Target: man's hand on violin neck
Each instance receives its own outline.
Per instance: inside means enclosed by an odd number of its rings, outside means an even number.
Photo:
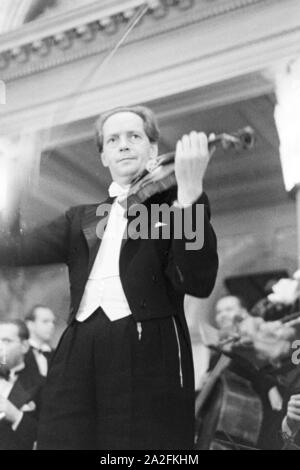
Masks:
[[[175,172],[178,188],[178,201],[182,204],[189,204],[194,202],[201,194],[203,190],[203,179],[210,157],[210,153],[208,147],[208,141],[207,137],[204,133],[192,131],[189,135],[185,135],[177,142],[175,160]]]

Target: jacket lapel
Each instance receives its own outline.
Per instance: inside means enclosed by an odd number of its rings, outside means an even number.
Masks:
[[[136,215],[129,215],[127,211],[126,210],[125,216],[127,219],[127,224],[123,234],[123,236],[121,244],[120,253],[121,253],[125,245],[128,241],[130,239],[136,240],[139,239],[139,235],[140,235],[139,231],[137,229],[137,225],[133,223],[136,218]]]
[[[12,404],[18,408],[20,408],[25,404],[30,401],[30,397],[31,393],[25,390],[22,385],[19,379],[15,382],[15,383],[8,397],[8,398],[12,403]]]
[[[89,252],[88,273],[89,273],[93,265],[96,256],[100,246],[110,212],[113,198],[107,198],[104,202],[99,205],[92,205],[86,206],[84,214],[81,223],[82,230],[86,240]]]
[[[144,202],[143,205],[147,212],[146,215],[146,220],[142,217],[140,218],[139,210],[137,210],[137,213],[133,211],[133,212],[126,210],[127,224],[123,237],[121,245],[121,252],[129,239],[137,240],[141,240],[141,231],[143,232],[142,226],[140,228],[139,221],[147,224],[147,231],[146,235],[150,238],[151,229],[150,225],[151,219],[150,214],[151,206],[148,202]],[[136,218],[138,223],[133,223]],[[137,203],[138,207],[141,203]]]

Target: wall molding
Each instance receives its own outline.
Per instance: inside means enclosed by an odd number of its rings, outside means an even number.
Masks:
[[[123,47],[104,70],[99,66],[105,55],[105,51],[96,55],[84,56],[80,59],[49,68],[40,73],[28,74],[17,80],[10,80],[6,83],[7,103],[0,110],[0,132],[6,134],[22,132],[24,126],[29,132],[65,125],[92,117],[114,106],[159,101],[163,99],[175,101],[177,95],[203,89],[203,93],[195,96],[195,108],[202,101],[207,106],[217,106],[235,97],[234,84],[243,82],[242,88],[237,87],[239,98],[272,91],[272,80],[267,80],[267,84],[259,77],[267,77],[267,71],[300,55],[300,0],[264,0],[258,1],[201,0],[178,16],[178,9],[169,8],[168,18],[155,19],[145,18],[142,27],[134,31],[130,41]],[[227,14],[217,15],[199,23],[195,13],[201,4],[218,9],[239,4],[243,6]],[[216,84],[221,84],[215,97],[208,90],[215,90]],[[155,28],[164,27],[165,31],[157,35]],[[140,33],[149,35],[139,40]],[[205,99],[204,92],[209,94],[209,99]],[[89,44],[95,48],[99,44]]]
[[[135,12],[137,8],[143,4],[148,4],[149,9],[143,21],[143,27],[137,27],[130,36],[127,44],[146,39],[175,30],[266,1],[265,0],[143,0],[127,0],[120,2],[115,1],[109,3],[105,0],[99,8],[99,1],[58,15],[54,15],[29,23],[18,29],[1,36],[0,53],[0,77],[7,81],[20,78],[107,51],[113,48],[116,41],[115,37],[126,25]]]

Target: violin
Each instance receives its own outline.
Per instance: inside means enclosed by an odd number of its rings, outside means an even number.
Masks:
[[[254,317],[250,317],[241,322],[239,328],[236,332],[223,336],[219,334],[219,340],[215,340],[209,344],[212,349],[230,355],[235,355],[237,360],[238,356],[259,370],[274,374],[281,369],[282,366],[289,358],[292,341],[296,338],[296,330],[293,328],[300,324],[300,312],[295,312],[284,317],[280,320],[274,321],[265,321],[261,318]]]
[[[263,411],[261,399],[255,391],[249,379],[237,373],[238,369],[252,371],[253,375],[259,372],[262,377],[271,377],[279,375],[282,362],[287,356],[292,339],[288,334],[284,334],[284,328],[291,328],[300,323],[300,312],[295,312],[284,317],[279,321],[269,322],[259,319],[266,326],[272,326],[269,332],[261,332],[259,342],[255,342],[255,336],[259,334],[259,330],[253,332],[254,336],[251,344],[243,344],[243,333],[236,333],[220,339],[216,342],[215,332],[210,325],[206,335],[210,333],[211,342],[208,346],[221,355],[208,377],[195,402],[196,418],[195,450],[208,449],[257,449],[263,418]],[[236,369],[228,369],[232,365]]]
[[[253,388],[250,380],[229,369],[229,366],[232,364],[233,358],[222,353],[202,389],[196,398],[195,407],[195,450],[256,450],[262,422],[263,418],[263,412],[261,400]]]
[[[176,186],[175,168],[174,164],[175,160],[175,152],[169,152],[149,161],[145,169],[132,183],[128,194],[124,200],[119,203],[126,209],[136,204],[141,204],[155,194],[162,192]],[[208,139],[208,147],[211,149],[220,144],[225,151],[231,148],[238,150],[250,150],[255,145],[255,134],[253,129],[249,125],[232,133],[222,133],[214,136]]]

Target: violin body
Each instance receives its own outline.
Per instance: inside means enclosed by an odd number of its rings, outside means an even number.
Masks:
[[[155,194],[160,193],[177,185],[175,173],[175,153],[171,152],[160,156],[153,160],[149,160],[147,168],[132,182],[130,190],[126,198],[119,203],[126,209],[129,209],[132,205],[141,204]],[[232,147],[238,150],[245,149],[251,149],[255,141],[253,129],[248,126],[231,134],[223,133],[215,136],[207,141],[209,148],[215,147],[219,142],[224,150],[226,150]]]

